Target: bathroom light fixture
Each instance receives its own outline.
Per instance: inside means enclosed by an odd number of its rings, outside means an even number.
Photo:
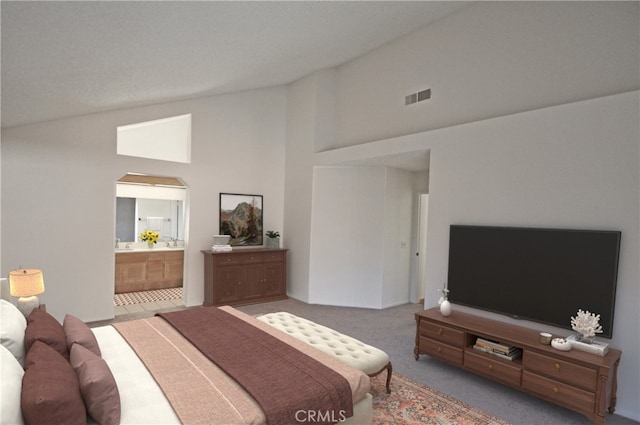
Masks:
[[[37,295],[44,293],[44,282],[42,270],[37,269],[19,269],[10,272],[9,278],[10,284],[10,294],[15,297],[19,297],[17,305],[18,309],[23,313],[25,317],[28,317],[32,310],[40,305]]]

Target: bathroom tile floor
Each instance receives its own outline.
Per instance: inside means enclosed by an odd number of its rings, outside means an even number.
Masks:
[[[169,300],[163,300],[143,303],[118,306],[114,306],[114,315],[116,316],[140,313],[151,312],[164,309],[183,306],[183,299],[171,299]]]
[[[114,316],[120,316],[153,312],[160,310],[172,309],[178,307],[183,307],[183,288],[170,288],[164,289],[118,294],[114,295]]]

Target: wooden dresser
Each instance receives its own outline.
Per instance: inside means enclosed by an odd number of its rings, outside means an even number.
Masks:
[[[204,286],[205,292],[204,305],[233,305],[233,306],[279,300],[288,298],[286,294],[286,249],[238,249],[230,252],[214,252],[210,250],[201,251],[205,257],[205,279]]]
[[[510,386],[585,415],[599,425],[605,424],[605,411],[614,412],[616,403],[617,369],[622,352],[611,348],[605,356],[573,350],[562,352],[539,342],[539,331],[455,311],[448,317],[442,316],[437,308],[433,308],[414,314],[417,324],[414,354],[417,361],[420,354],[425,354]],[[522,357],[511,360],[506,360],[472,348],[479,337],[522,349]]]

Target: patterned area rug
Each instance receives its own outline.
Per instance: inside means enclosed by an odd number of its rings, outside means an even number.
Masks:
[[[119,306],[144,303],[167,300],[178,299],[182,299],[183,295],[182,287],[175,288],[155,290],[117,294],[114,295],[114,306]]]
[[[386,394],[384,385],[386,377],[386,372],[372,379],[373,410],[373,425],[420,425],[424,424],[443,425],[508,425],[508,423],[434,390],[396,373],[392,374],[391,389],[391,394]]]

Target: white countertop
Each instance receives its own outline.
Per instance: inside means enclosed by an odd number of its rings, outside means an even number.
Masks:
[[[150,249],[146,247],[142,248],[135,247],[133,248],[114,248],[115,253],[140,253],[144,252],[146,253],[155,252],[178,251],[184,251],[184,247],[180,246],[181,247],[173,247],[159,246],[157,245]]]

